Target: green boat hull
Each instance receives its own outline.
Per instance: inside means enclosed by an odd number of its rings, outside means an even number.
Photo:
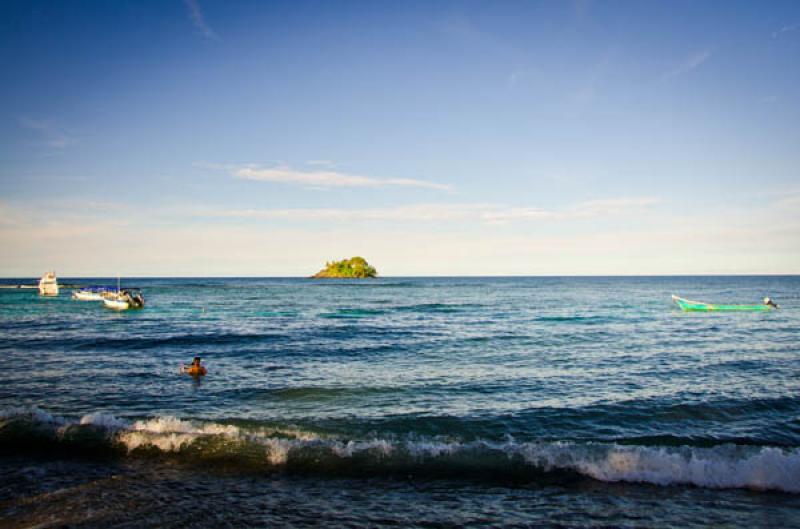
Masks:
[[[713,304],[687,300],[673,295],[673,300],[683,311],[690,312],[706,312],[729,311],[758,311],[760,312],[773,310],[771,306],[765,304],[755,305],[740,305],[718,304]]]

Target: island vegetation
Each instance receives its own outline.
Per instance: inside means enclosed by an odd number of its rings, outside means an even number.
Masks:
[[[356,256],[351,258],[333,262],[327,262],[325,268],[314,275],[313,278],[373,278],[377,276],[377,272],[375,268],[367,263],[363,257]]]

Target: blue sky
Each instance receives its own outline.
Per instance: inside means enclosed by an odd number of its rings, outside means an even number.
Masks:
[[[53,267],[62,275],[308,275],[331,259],[364,254],[384,275],[539,274],[800,273],[800,5],[796,2],[218,2],[194,0],[167,2],[3,2],[0,6],[0,211],[0,276],[33,276]]]

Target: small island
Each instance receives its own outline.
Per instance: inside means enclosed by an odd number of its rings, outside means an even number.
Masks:
[[[367,263],[364,258],[356,256],[350,259],[346,259],[339,261],[326,263],[325,268],[311,277],[313,278],[373,278],[377,276],[377,272],[375,268]]]

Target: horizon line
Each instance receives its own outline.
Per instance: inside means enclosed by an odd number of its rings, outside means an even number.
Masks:
[[[496,274],[474,275],[470,274],[454,275],[379,275],[374,278],[315,278],[320,281],[339,280],[353,280],[357,281],[375,279],[408,279],[489,278],[623,278],[646,277],[800,277],[800,272],[792,272],[790,273],[699,273],[639,274],[534,274],[528,275],[512,274],[508,275]],[[254,275],[213,275],[201,276],[189,275],[185,276],[171,275],[134,275],[121,277],[131,279],[316,279],[311,276],[287,275],[268,276]],[[108,276],[90,275],[66,275],[61,279],[103,279],[108,278],[115,279],[117,275]],[[35,276],[6,276],[0,275],[0,281],[22,279],[39,279]]]

